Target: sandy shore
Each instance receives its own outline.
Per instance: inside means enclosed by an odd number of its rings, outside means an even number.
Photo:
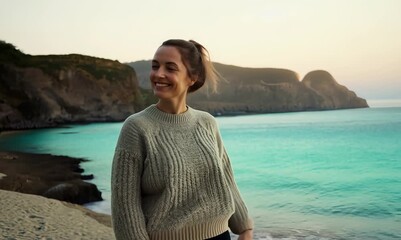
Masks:
[[[83,170],[79,165],[85,159],[79,159],[62,156],[55,156],[48,154],[36,154],[13,152],[0,152],[0,239],[115,239],[111,225],[111,216],[94,212],[79,205],[73,204],[65,201],[81,203],[99,200],[97,197],[100,193],[94,184],[83,181],[86,177],[82,174]],[[55,200],[50,198],[60,199],[64,201]],[[62,190],[57,192],[51,189]],[[46,198],[38,195],[50,197]]]
[[[63,202],[39,196],[14,192],[10,191],[0,190],[0,238],[3,239],[64,239],[114,239],[110,216],[93,212],[78,205]]]
[[[46,198],[41,196],[26,194],[10,191],[0,190],[0,239],[10,240],[14,239],[23,240],[57,240],[61,239],[100,240],[111,240],[115,239],[111,223],[111,219],[110,215],[103,214],[94,212],[79,205]],[[260,238],[255,236],[255,239],[266,240],[272,238]],[[237,236],[231,234],[231,239],[237,239]]]

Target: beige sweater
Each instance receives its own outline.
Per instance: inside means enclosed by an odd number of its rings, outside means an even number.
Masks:
[[[210,114],[190,108],[183,114],[169,114],[161,111],[154,104],[146,109],[127,118],[122,128],[115,152],[112,170],[112,217],[115,234],[117,239],[201,240],[215,236],[229,229],[233,232],[238,234],[253,227],[246,208],[235,183],[229,159],[223,145],[221,137],[215,120]]]

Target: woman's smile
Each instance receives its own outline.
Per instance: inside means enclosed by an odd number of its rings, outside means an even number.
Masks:
[[[173,87],[172,86],[172,84],[165,82],[156,82],[154,83],[155,89],[156,90],[161,90],[165,89]]]

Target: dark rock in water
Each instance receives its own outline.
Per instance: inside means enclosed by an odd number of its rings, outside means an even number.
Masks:
[[[40,195],[64,201],[80,204],[102,200],[101,194],[96,185],[82,180],[83,179],[93,179],[93,174],[81,175],[82,168],[78,165],[85,160],[83,159],[72,158],[63,156],[56,156],[48,154],[35,154],[11,152],[0,152],[0,172],[3,174],[0,179],[0,189],[14,191],[24,193]]]
[[[77,165],[73,165],[75,166],[72,166],[72,171],[78,173],[83,173],[84,171],[85,170]]]
[[[61,183],[49,188],[45,193],[44,191],[43,196],[63,201],[79,204],[83,204],[91,202],[98,201],[102,200],[101,193],[94,184],[89,183],[80,181]]]
[[[81,175],[80,179],[81,178],[83,180],[90,180],[94,179],[94,175],[92,174],[88,174],[90,175]]]

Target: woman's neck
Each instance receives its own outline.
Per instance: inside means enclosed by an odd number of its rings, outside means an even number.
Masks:
[[[178,114],[183,113],[187,111],[187,106],[185,101],[177,103],[172,101],[167,101],[159,100],[157,104],[156,105],[158,109],[164,112],[172,114]]]

